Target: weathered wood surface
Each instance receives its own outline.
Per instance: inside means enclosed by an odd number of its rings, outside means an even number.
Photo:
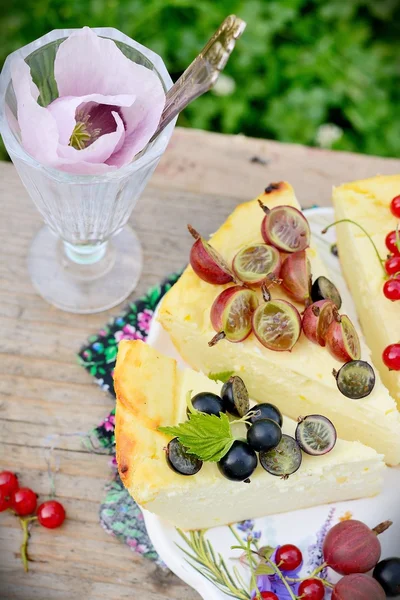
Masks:
[[[95,385],[88,374],[76,363],[75,354],[86,337],[100,328],[110,316],[119,314],[121,307],[93,316],[70,315],[51,307],[34,292],[27,273],[26,257],[31,239],[41,224],[40,217],[22,186],[12,164],[2,163],[0,167],[1,235],[0,290],[0,467],[17,471],[23,483],[44,496],[49,493],[49,481],[46,470],[45,451],[50,435],[88,431],[103,418],[111,406],[110,398]],[[185,226],[189,221],[206,234],[212,232],[238,202],[255,197],[269,182],[287,179],[292,183],[303,206],[315,204],[329,205],[332,186],[351,179],[400,171],[400,161],[324,151],[235,136],[224,136],[178,129],[165,156],[131,218],[144,247],[145,270],[134,296],[185,264],[190,243]],[[61,530],[52,532],[36,527],[30,544],[31,572],[24,575],[18,554],[22,534],[13,515],[0,514],[0,599],[5,600],[68,600],[75,598],[90,600],[194,600],[200,596],[173,576],[162,575],[152,563],[141,558],[103,531],[98,522],[98,509],[105,484],[109,478],[108,457],[90,454],[83,448],[80,437],[57,438],[55,446],[60,468],[56,481],[58,495],[66,507],[69,517]]]

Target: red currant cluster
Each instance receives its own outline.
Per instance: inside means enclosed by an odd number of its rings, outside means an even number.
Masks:
[[[28,525],[37,520],[44,528],[53,529],[61,526],[65,519],[66,515],[64,507],[58,502],[54,500],[49,500],[41,503],[37,509],[37,494],[29,488],[20,487],[18,479],[14,473],[8,471],[0,472],[0,513],[8,510],[19,517],[22,529],[24,533],[24,539],[21,549],[21,556],[26,572],[28,569],[28,562],[27,547],[29,536]]]
[[[389,275],[389,279],[384,283],[383,291],[385,296],[392,301],[400,300],[400,232],[395,230],[387,234],[385,242],[387,247],[391,254],[385,262],[385,272]],[[395,343],[389,345],[384,351],[382,356],[384,364],[391,370],[400,371],[400,343]],[[390,209],[393,215],[400,219],[400,194],[391,201]]]

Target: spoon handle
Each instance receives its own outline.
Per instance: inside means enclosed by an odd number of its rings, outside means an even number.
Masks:
[[[245,22],[234,15],[230,15],[223,22],[200,53],[166,94],[166,103],[157,129],[151,141],[155,139],[164,128],[191,102],[210,89],[218,79],[219,73],[223,70],[234,47],[236,41],[242,34],[246,26]]]

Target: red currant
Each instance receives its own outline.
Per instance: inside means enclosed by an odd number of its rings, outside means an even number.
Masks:
[[[325,588],[321,580],[317,579],[309,579],[304,581],[299,585],[298,595],[299,599],[304,600],[323,600],[325,596]]]
[[[35,511],[37,503],[37,496],[31,489],[27,488],[20,488],[11,495],[11,507],[18,515],[23,516],[30,515]]]
[[[265,600],[279,600],[278,596],[273,592],[269,591],[265,591],[260,593],[262,599]]]
[[[400,278],[395,277],[386,281],[383,287],[383,290],[385,297],[392,301],[400,300]]]
[[[302,554],[299,548],[290,544],[281,546],[276,553],[276,557],[275,561],[281,571],[291,571],[297,569],[301,564],[303,560]]]
[[[382,357],[384,364],[390,369],[388,370],[400,371],[400,343],[392,344],[386,347],[383,353]]]
[[[11,503],[10,499],[8,495],[4,490],[0,488],[0,512],[2,512],[6,510],[11,507]]]
[[[0,472],[0,490],[5,492],[7,495],[11,495],[14,491],[18,490],[19,486],[18,480],[17,476],[13,473],[8,471]]]
[[[400,255],[396,255],[398,256],[392,256],[388,258],[385,262],[385,269],[388,275],[395,275],[400,273]]]
[[[42,503],[38,508],[37,515],[39,523],[44,527],[52,529],[61,526],[65,519],[66,515],[64,508],[59,502],[52,500]]]
[[[395,217],[400,218],[400,195],[394,197],[391,202],[390,207],[392,213]]]
[[[400,255],[400,250],[397,246],[397,235],[396,231],[391,231],[386,237],[385,242],[386,246],[391,253],[395,255]]]

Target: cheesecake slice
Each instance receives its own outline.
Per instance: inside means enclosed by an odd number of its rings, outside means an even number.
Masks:
[[[283,414],[295,419],[300,415],[315,413],[325,415],[333,421],[341,438],[351,441],[359,441],[374,448],[385,457],[388,464],[395,465],[400,462],[400,416],[396,404],[383,384],[377,370],[375,388],[369,396],[361,400],[351,400],[345,396],[338,389],[331,370],[340,368],[341,364],[324,348],[309,341],[303,333],[291,352],[277,352],[263,347],[253,334],[241,343],[233,343],[223,340],[211,348],[207,343],[215,334],[210,321],[210,309],[215,298],[226,286],[212,285],[201,280],[189,266],[178,281],[165,296],[160,306],[158,319],[169,334],[179,354],[189,366],[206,374],[231,371],[242,377],[252,398],[259,402],[271,402],[278,405]],[[240,248],[244,245],[263,241],[260,230],[263,214],[257,200],[239,205],[211,239],[211,243],[229,263]],[[259,199],[270,208],[279,205],[290,205],[300,209],[291,186],[286,182],[267,187]],[[327,273],[312,243],[307,250],[314,278]],[[291,301],[301,312],[305,308],[290,299],[279,286],[273,286],[271,296]],[[362,358],[370,362],[369,350],[361,338]],[[342,307],[341,312],[346,314],[346,308]]]
[[[355,303],[364,335],[371,350],[374,363],[378,369],[383,382],[400,407],[400,371],[389,371],[382,361],[382,352],[390,344],[400,342],[400,302],[392,302],[383,295],[384,273],[371,243],[365,234],[351,223],[341,223],[336,226],[339,255],[343,272]],[[391,231],[395,230],[398,221],[390,212],[390,202],[395,196],[400,194],[400,175],[381,176],[342,185],[334,189],[333,200],[337,220],[342,219],[351,219],[361,225],[371,236],[382,258],[386,258],[388,251],[385,245],[385,237]]]
[[[384,463],[376,451],[357,442],[338,441],[334,449],[328,454],[318,457],[304,455],[300,469],[286,480],[270,475],[259,465],[251,477],[250,484],[228,480],[221,475],[215,463],[205,463],[197,474],[187,477],[177,474],[168,466],[164,449],[170,438],[157,431],[157,427],[174,425],[186,420],[186,395],[191,389],[194,394],[203,391],[219,393],[222,385],[191,369],[179,369],[175,360],[160,354],[142,341],[120,342],[114,381],[117,395],[116,422],[116,446],[119,471],[122,481],[138,504],[183,529],[202,529],[282,512],[290,511],[322,504],[376,495],[381,491]],[[283,432],[293,436],[296,422],[284,417]]]

